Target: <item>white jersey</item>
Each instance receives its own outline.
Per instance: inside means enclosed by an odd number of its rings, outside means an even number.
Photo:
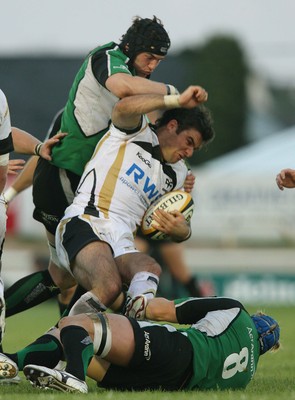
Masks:
[[[7,214],[6,213],[6,204],[2,193],[6,180],[6,167],[9,161],[9,152],[13,151],[13,147],[11,133],[11,126],[9,110],[8,103],[5,95],[0,88],[0,176],[1,180],[0,195],[0,272],[1,270],[1,261],[3,244],[5,239],[6,227]],[[5,327],[5,309],[4,290],[4,286],[1,276],[0,279],[0,299],[2,306],[0,310],[0,344],[3,338]]]
[[[2,248],[6,230],[6,221],[7,217],[6,212],[6,206],[5,201],[2,194],[6,180],[6,167],[9,161],[9,154],[13,149],[12,139],[11,134],[11,127],[9,109],[7,100],[5,95],[0,88],[0,175],[1,179],[0,196],[0,260],[2,253]]]
[[[11,126],[9,109],[7,100],[5,95],[1,89],[0,90],[0,155],[8,154],[9,152],[13,151],[13,149],[11,137]]]
[[[66,209],[64,219],[86,214],[101,219],[109,219],[119,223],[121,221],[128,226],[131,232],[135,232],[140,223],[145,212],[150,205],[161,196],[167,192],[182,188],[188,171],[184,161],[179,161],[174,164],[167,164],[162,159],[157,135],[149,126],[144,117],[140,130],[125,132],[120,130],[113,125],[97,145],[92,157],[86,166],[77,189],[75,198],[72,204]]]
[[[4,188],[6,180],[6,167],[9,161],[9,152],[13,151],[13,146],[11,132],[11,126],[9,110],[8,103],[5,95],[0,88],[0,175],[1,179],[0,196],[0,260],[2,253],[2,247],[5,235],[6,229],[6,206],[5,201],[3,197],[2,192]]]

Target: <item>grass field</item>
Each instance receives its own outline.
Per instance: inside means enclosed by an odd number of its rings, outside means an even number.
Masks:
[[[231,391],[223,392],[219,391],[184,393],[170,393],[152,392],[130,393],[107,391],[98,388],[93,382],[89,380],[89,395],[68,394],[52,391],[44,391],[31,387],[21,374],[22,382],[18,385],[0,385],[0,399],[19,400],[29,400],[33,399],[44,400],[67,399],[71,396],[91,399],[108,400],[139,400],[177,400],[195,399],[200,400],[269,400],[282,399],[295,400],[295,355],[294,336],[295,328],[294,307],[272,307],[264,310],[278,320],[281,326],[281,342],[282,346],[279,352],[272,354],[267,354],[261,357],[256,375],[254,379],[245,391]],[[30,342],[40,335],[49,327],[55,323],[58,317],[58,310],[55,303],[51,302],[10,318],[7,321],[6,335],[4,339],[4,347],[7,352],[14,352]],[[259,307],[250,307],[249,312],[255,312]]]

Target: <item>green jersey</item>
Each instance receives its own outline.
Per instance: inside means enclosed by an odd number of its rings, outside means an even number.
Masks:
[[[228,303],[229,309],[214,309],[215,305],[213,305],[213,298],[211,311],[207,312],[201,319],[197,318],[195,312],[195,323],[186,329],[180,329],[185,332],[193,347],[194,352],[193,365],[193,374],[186,387],[186,390],[199,389],[229,389],[242,388],[246,387],[255,374],[260,353],[260,349],[257,330],[249,314],[241,306],[238,301],[236,305]],[[187,316],[202,306],[201,299],[189,299],[175,300],[176,309],[183,307],[190,308],[189,314],[186,312],[185,318],[177,316],[180,323],[192,323],[191,317],[187,320]],[[221,297],[219,301],[223,301]]]
[[[60,145],[54,146],[52,152],[53,164],[60,168],[66,169],[79,175],[82,175],[85,164],[89,161],[98,142],[107,130],[110,122],[112,109],[118,98],[107,89],[105,85],[107,78],[117,73],[124,73],[132,75],[136,73],[130,70],[127,64],[129,59],[120,49],[116,43],[111,42],[103,46],[95,48],[88,56],[85,60],[77,74],[69,94],[69,97],[62,116],[61,127],[60,131],[68,134],[62,141]]]

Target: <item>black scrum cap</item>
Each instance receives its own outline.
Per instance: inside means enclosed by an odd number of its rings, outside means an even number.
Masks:
[[[168,34],[164,28],[160,20],[155,17],[152,19],[145,18],[145,19],[138,17],[135,19],[132,25],[122,37],[120,47],[129,58],[133,61],[137,54],[144,52],[147,52],[163,56],[167,56],[166,55],[170,46],[170,39]]]

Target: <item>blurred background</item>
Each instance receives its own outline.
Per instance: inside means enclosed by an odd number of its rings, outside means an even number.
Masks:
[[[134,0],[119,1],[87,0],[49,0],[11,0],[1,6],[0,45],[0,86],[8,98],[13,125],[28,131],[43,140],[53,116],[65,103],[74,77],[87,53],[97,45],[119,40],[130,25],[134,16],[149,17],[155,15],[162,20],[170,36],[172,44],[168,57],[153,74],[152,79],[174,84],[180,91],[192,83],[204,86],[209,94],[208,106],[212,111],[215,123],[216,139],[208,148],[196,154],[190,164],[197,179],[194,196],[196,207],[192,222],[193,234],[185,249],[185,260],[191,271],[198,276],[202,284],[215,294],[234,296],[251,303],[295,304],[295,190],[279,191],[275,183],[275,175],[283,168],[295,168],[295,32],[293,24],[295,5],[294,0],[258,0],[239,1],[233,0],[210,0],[206,2],[195,0],[151,0],[145,3]],[[3,275],[8,285],[37,268],[46,268],[48,253],[43,226],[32,219],[33,208],[30,188],[9,205],[8,231],[3,258]],[[183,289],[164,272],[162,288],[164,294],[172,297],[184,294]]]

